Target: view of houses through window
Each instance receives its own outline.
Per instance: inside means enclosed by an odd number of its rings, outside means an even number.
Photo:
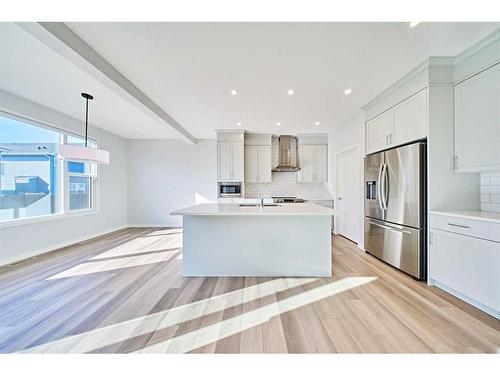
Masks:
[[[83,145],[84,139],[63,133],[57,130],[35,125],[13,117],[0,114],[0,222],[51,215],[66,212],[93,208],[97,166],[93,164],[73,161],[65,161],[58,159],[58,145],[62,143],[79,144]],[[96,141],[90,141],[89,146],[96,146]]]

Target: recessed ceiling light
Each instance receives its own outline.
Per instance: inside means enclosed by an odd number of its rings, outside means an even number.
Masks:
[[[413,21],[409,23],[409,27],[411,28],[415,27],[421,23],[421,21]]]
[[[321,122],[317,121],[315,123],[316,126],[320,125],[320,123]]]
[[[294,89],[289,89],[287,92],[289,96],[290,94],[290,96],[295,94],[295,90]]]
[[[234,96],[238,94],[238,90],[234,89],[233,88],[230,92],[232,96],[233,95]]]
[[[280,122],[276,122],[277,127],[278,126],[281,126],[281,123]]]
[[[352,89],[350,88],[346,89],[344,91],[345,96],[346,95],[350,95],[352,93]]]
[[[241,122],[237,122],[237,126],[242,126],[242,123]]]

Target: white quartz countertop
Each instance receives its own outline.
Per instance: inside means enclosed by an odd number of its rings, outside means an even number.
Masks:
[[[170,214],[172,215],[210,216],[284,216],[288,215],[303,216],[332,216],[338,214],[336,210],[310,203],[284,203],[277,206],[267,207],[242,207],[238,204],[200,204],[175,211]]]
[[[500,223],[500,213],[493,212],[479,211],[429,211],[429,214],[442,215],[452,217],[478,220],[491,222]]]

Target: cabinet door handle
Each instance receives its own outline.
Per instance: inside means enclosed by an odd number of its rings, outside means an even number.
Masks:
[[[448,223],[449,226],[457,227],[465,229],[470,229],[470,226],[463,225],[451,223]]]
[[[388,141],[389,135],[386,135],[385,140],[386,145],[388,145]]]
[[[394,143],[393,142],[393,133],[390,133],[389,140],[390,140],[390,144]]]

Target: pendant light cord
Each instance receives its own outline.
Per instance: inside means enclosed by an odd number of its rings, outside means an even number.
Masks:
[[[86,119],[85,136],[85,147],[87,147],[88,131],[88,104],[89,98],[86,98]]]

